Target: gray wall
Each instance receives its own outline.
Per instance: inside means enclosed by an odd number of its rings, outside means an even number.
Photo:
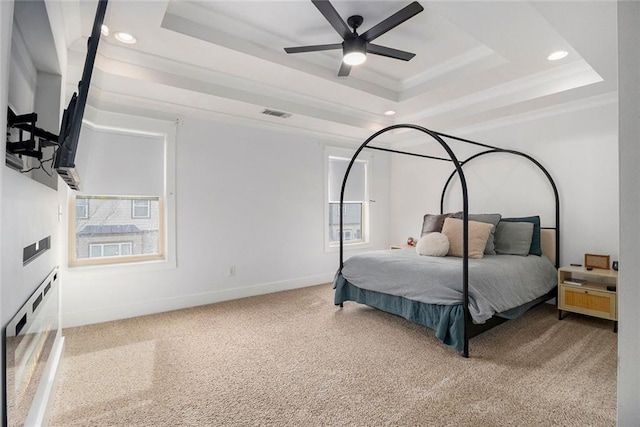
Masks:
[[[640,208],[640,174],[637,169],[640,164],[640,8],[640,2],[620,1],[618,5],[619,81],[619,120],[620,228],[620,269],[618,294],[620,323],[618,341],[618,426],[640,426],[640,334],[640,311],[637,306],[640,301],[640,287],[638,281],[640,274]]]

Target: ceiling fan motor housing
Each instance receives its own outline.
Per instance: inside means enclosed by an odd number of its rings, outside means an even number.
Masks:
[[[357,52],[361,53],[366,54],[366,48],[367,42],[360,37],[349,38],[344,40],[342,44],[343,46],[343,56],[353,52]]]

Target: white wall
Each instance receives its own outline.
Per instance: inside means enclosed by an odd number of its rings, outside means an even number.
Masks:
[[[60,241],[58,219],[58,197],[56,191],[33,180],[26,174],[22,174],[3,165],[0,173],[3,177],[2,196],[2,273],[2,289],[3,325],[15,313],[48,274],[59,262]],[[11,50],[3,60],[9,61],[8,92],[3,105],[7,103],[17,109],[16,113],[21,114],[34,112],[43,117],[44,125],[50,130],[55,127],[56,115],[59,122],[61,77],[43,73],[38,73],[16,28],[11,33],[12,25],[3,25],[3,43],[11,43]],[[23,266],[23,248],[42,239],[51,235],[51,248],[33,261]],[[64,33],[64,28],[52,23],[51,31]],[[43,76],[42,86],[43,90],[38,96],[38,74]],[[35,111],[36,105],[41,109],[46,111]],[[13,22],[13,15],[6,18]],[[5,27],[9,33],[5,38]]]
[[[338,267],[338,252],[324,252],[324,146],[333,142],[291,133],[186,118],[177,131],[176,177],[177,231],[177,268],[163,268],[159,266],[81,267],[64,270],[63,321],[65,327],[163,311],[235,298],[329,282]],[[372,248],[388,247],[388,160],[386,155],[375,155],[372,167],[372,196],[377,202],[372,205]],[[229,265],[236,265],[236,277],[228,277]]]
[[[3,327],[59,262],[60,238],[58,216],[58,196],[56,191],[27,176],[2,165],[0,169],[0,251],[1,255],[0,270],[0,317]],[[7,103],[15,108],[18,114],[37,112],[42,119],[38,126],[54,132],[59,122],[60,100],[64,70],[61,76],[45,75],[41,81],[42,92],[38,93],[38,73],[24,46],[14,39],[12,52],[12,36],[16,34],[14,24],[14,1],[0,1],[0,104],[6,109]],[[23,266],[23,248],[40,240],[51,235],[51,249]],[[43,381],[36,398],[39,411],[45,409],[47,402],[46,394],[50,391],[50,381]],[[64,27],[60,19],[50,21],[49,36],[53,33],[64,45]],[[46,377],[55,372],[55,362],[47,366]],[[5,132],[2,132],[0,152],[5,152]],[[60,5],[51,2],[50,12],[56,12]],[[58,57],[59,63],[66,63],[61,60],[60,51],[56,50],[52,58]],[[0,128],[4,129],[6,116],[2,115]],[[55,344],[59,350],[61,341],[57,340]],[[62,55],[66,60],[66,51]]]
[[[8,100],[10,105],[16,114],[26,114],[34,111],[35,95],[37,80],[37,71],[29,54],[24,40],[19,30],[15,26],[16,30],[9,37],[11,44],[10,80]]]
[[[13,16],[13,1],[2,1],[0,4],[0,105],[7,105],[8,95],[8,88],[11,48],[11,40]],[[9,286],[5,283],[4,274],[4,269],[0,262],[0,300],[3,297],[5,286]],[[4,153],[6,148],[6,132],[0,132],[0,153]],[[0,317],[3,327],[10,315],[6,315],[2,304],[0,304]],[[0,113],[0,129],[6,129],[6,116]],[[0,359],[4,358],[4,342],[0,339]],[[0,194],[2,194],[4,187],[4,183],[3,174],[0,174]],[[0,384],[4,384],[4,371],[0,368]],[[0,401],[4,401],[4,388],[0,386]],[[4,231],[0,226],[0,241],[4,241]],[[0,245],[0,259],[2,259],[3,251],[2,245]],[[2,210],[0,208],[0,223],[3,222]]]
[[[449,132],[455,135],[504,148],[519,150],[534,157],[550,172],[557,186],[561,205],[561,264],[582,263],[585,253],[609,254],[612,260],[618,260],[618,177],[617,108],[614,97],[607,96],[591,102],[565,106],[566,112],[553,109],[527,117],[523,116],[499,127],[495,124],[489,129],[468,130],[463,133]],[[464,168],[469,188],[470,213],[500,213],[504,216],[520,216],[541,214],[542,226],[554,226],[554,203],[553,194],[548,182],[534,165],[522,158],[501,154],[478,158]],[[439,213],[441,188],[452,170],[451,164],[401,156],[394,156],[391,161],[391,237],[392,241],[404,241],[408,235],[415,236],[419,234],[422,218],[425,213]],[[445,211],[461,210],[459,180],[450,184]],[[443,155],[442,150],[431,150],[431,154]]]
[[[58,199],[55,191],[7,167],[3,167],[2,216],[2,275],[3,279],[2,294],[2,304],[4,316],[3,325],[10,319],[59,262],[60,235],[58,231]],[[23,266],[23,248],[43,239],[51,235],[51,249]]]
[[[622,427],[640,425],[640,328],[640,312],[637,307],[640,300],[640,287],[637,282],[640,275],[640,216],[640,174],[638,169],[640,164],[640,78],[640,29],[640,3],[621,0],[618,4],[619,73],[620,179],[620,251],[621,255],[618,294],[619,307],[618,366],[618,425]]]

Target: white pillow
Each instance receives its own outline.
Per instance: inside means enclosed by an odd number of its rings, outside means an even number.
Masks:
[[[416,252],[421,255],[440,257],[446,256],[449,251],[449,240],[447,236],[438,232],[432,232],[421,237],[416,246]]]

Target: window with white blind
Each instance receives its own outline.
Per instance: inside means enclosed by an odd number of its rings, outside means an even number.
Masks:
[[[75,215],[70,216],[69,239],[69,264],[73,266],[138,262],[165,259],[166,248],[165,241],[165,164],[166,140],[164,135],[97,126],[84,123],[81,132],[83,153],[79,151],[75,161],[82,166],[80,173],[82,191],[71,196],[71,207],[75,207]]]
[[[343,223],[342,234],[345,245],[363,244],[369,242],[369,219],[368,175],[369,159],[363,158],[355,161],[351,169],[345,190],[342,211]],[[328,247],[340,246],[340,198],[343,180],[351,158],[348,156],[334,155],[332,150],[327,156],[326,170],[327,174],[327,205],[328,213],[325,226],[326,234],[326,243]]]

